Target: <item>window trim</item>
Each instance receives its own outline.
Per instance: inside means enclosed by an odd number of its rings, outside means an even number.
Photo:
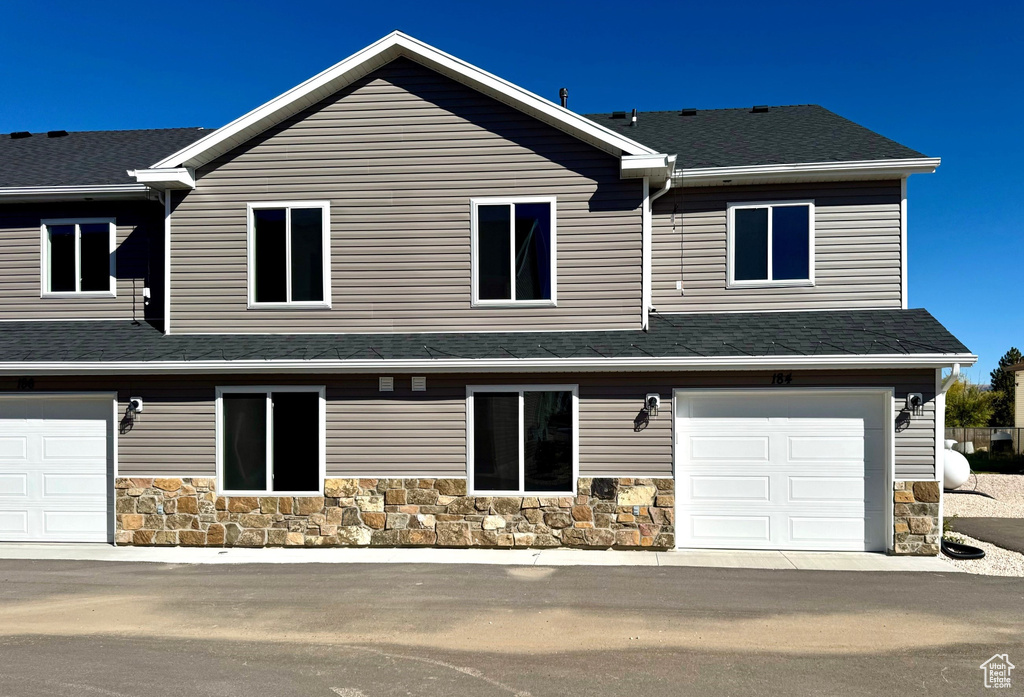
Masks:
[[[557,196],[518,196],[516,197],[493,197],[471,198],[471,307],[506,308],[539,307],[557,307]],[[478,208],[482,205],[512,205],[510,233],[512,240],[511,249],[515,250],[514,205],[521,204],[539,203],[548,203],[551,207],[551,249],[550,260],[551,298],[544,300],[480,299],[479,294]],[[513,267],[512,282],[514,295],[514,253],[510,262]]]
[[[40,298],[116,298],[116,219],[112,217],[97,217],[95,218],[78,218],[42,219],[40,226]],[[107,224],[109,228],[109,289],[98,291],[50,291],[50,275],[49,271],[50,259],[50,244],[48,227],[58,225],[73,225],[75,229],[75,265],[77,270],[76,287],[81,288],[81,226],[86,224]]]
[[[215,410],[216,434],[216,475],[217,489],[220,495],[231,496],[323,496],[326,475],[326,397],[324,385],[250,385],[246,386],[216,386]],[[319,434],[318,443],[319,461],[318,476],[319,486],[318,490],[302,491],[248,490],[233,490],[225,488],[223,466],[223,395],[240,393],[255,394],[264,393],[266,397],[267,435],[266,451],[267,481],[272,487],[273,477],[273,450],[274,440],[271,398],[273,392],[302,392],[317,393],[319,400],[318,418],[319,424]]]
[[[815,201],[812,199],[802,200],[761,201],[733,203],[727,203],[727,288],[801,287],[812,287],[816,285],[815,272]],[[796,206],[808,206],[808,279],[788,279],[776,280],[772,279],[772,218],[771,209],[775,207],[793,207]],[[735,270],[735,211],[739,209],[756,209],[765,208],[769,209],[768,222],[767,265],[769,278],[761,280],[736,280],[734,276]]]
[[[530,496],[551,497],[576,496],[579,476],[579,393],[578,384],[527,384],[509,385],[466,385],[466,410],[467,436],[466,440],[467,472],[467,495],[498,497],[507,496]],[[523,488],[525,476],[525,461],[523,445],[524,437],[524,409],[523,394],[527,391],[554,392],[561,391],[571,392],[573,409],[572,418],[573,437],[572,456],[572,487],[570,491],[545,492],[534,492]],[[519,473],[520,489],[516,491],[501,491],[479,490],[475,488],[474,459],[474,394],[480,392],[519,392]]]
[[[285,201],[248,202],[246,212],[247,240],[247,309],[332,309],[331,288],[331,231],[330,200],[291,200]],[[256,302],[255,297],[256,276],[255,271],[255,224],[254,211],[262,209],[281,209],[286,209],[286,292],[289,299],[292,293],[291,244],[291,220],[290,209],[295,208],[320,208],[323,212],[324,227],[322,237],[322,259],[323,301],[313,301]]]

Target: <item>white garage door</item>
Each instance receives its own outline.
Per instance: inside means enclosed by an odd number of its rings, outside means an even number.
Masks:
[[[0,395],[0,541],[66,542],[71,541],[105,542],[110,540],[108,492],[112,490],[112,399],[89,396],[62,397],[52,396],[15,397]]]
[[[801,550],[884,550],[886,474],[891,397],[886,393],[832,391],[780,392],[679,392],[676,398],[676,530],[678,547]]]

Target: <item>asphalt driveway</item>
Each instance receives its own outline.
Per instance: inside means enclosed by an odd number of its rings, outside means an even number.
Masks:
[[[956,518],[953,522],[953,527],[955,531],[1009,550],[1024,553],[1024,519],[1016,518],[976,517],[978,518]]]
[[[186,694],[199,697],[244,695],[374,697],[416,695],[473,696],[751,694],[985,694],[979,665],[998,651],[1017,664],[1024,658],[1024,584],[1019,579],[936,573],[772,571],[659,567],[526,567],[411,565],[261,565],[221,566],[0,560],[0,695],[99,695]]]

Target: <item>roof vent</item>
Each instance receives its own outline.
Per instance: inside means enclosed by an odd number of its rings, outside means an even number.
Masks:
[[[30,137],[31,133],[28,131],[23,131],[19,132],[13,132],[9,135],[11,139],[21,139]]]
[[[756,105],[752,107],[752,113],[766,113],[770,110],[768,105]]]
[[[632,112],[630,125],[632,126],[636,126],[638,118],[638,114],[637,109],[633,109]]]
[[[685,116],[695,116],[697,112],[697,108],[683,108],[680,115]]]
[[[66,137],[69,133],[65,130],[52,130],[47,132],[47,138],[57,138]]]
[[[560,104],[563,108],[567,108],[568,91],[566,87],[562,87],[559,91]]]
[[[623,119],[627,116],[625,111],[615,111],[611,113],[611,118],[616,119]]]

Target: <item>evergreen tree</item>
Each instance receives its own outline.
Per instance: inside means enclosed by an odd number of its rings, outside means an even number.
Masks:
[[[1014,426],[1015,390],[1016,373],[1012,372],[1006,369],[1022,362],[1022,354],[1017,348],[1011,347],[999,361],[997,368],[990,373],[992,390],[995,395],[993,405],[993,413],[989,422],[989,426],[998,427]]]

